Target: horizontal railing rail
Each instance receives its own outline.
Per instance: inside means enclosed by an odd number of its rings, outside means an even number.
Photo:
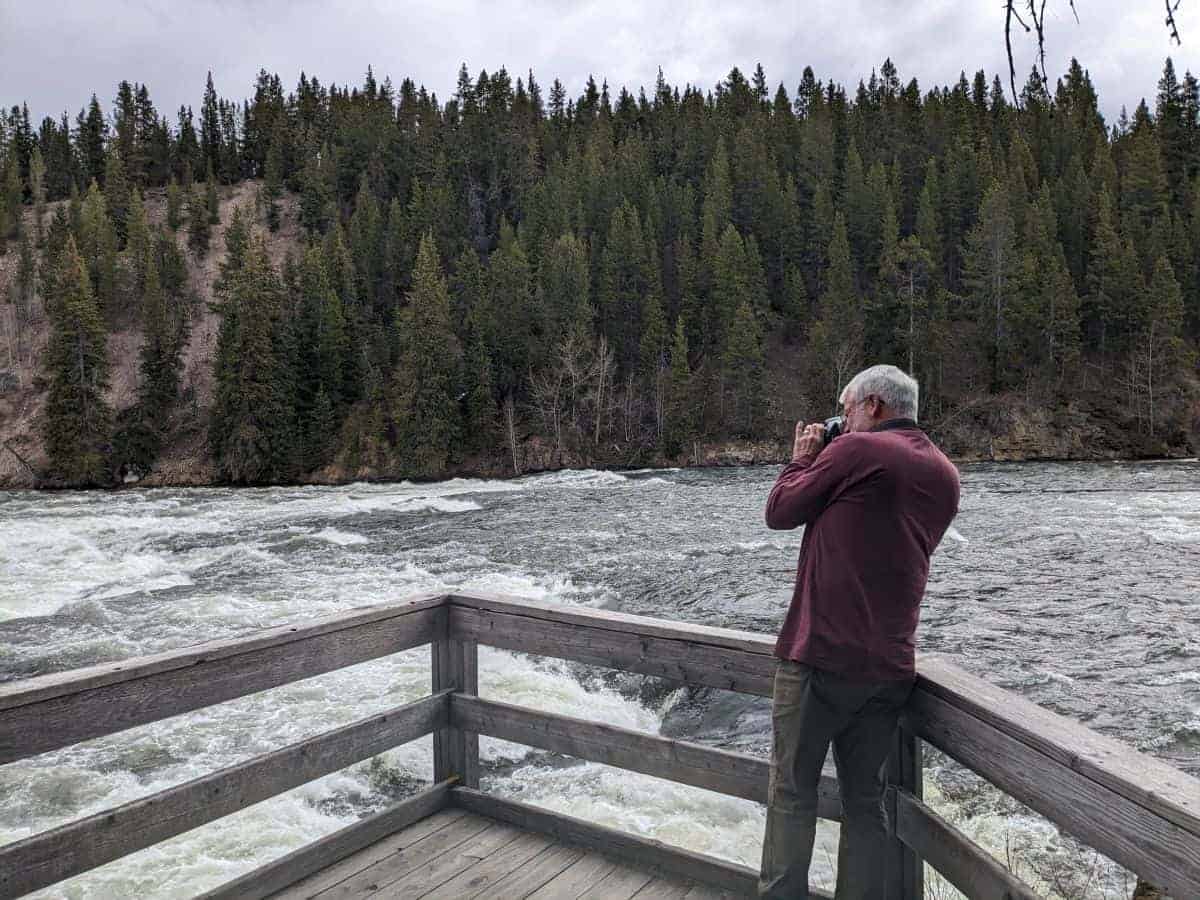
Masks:
[[[317,843],[312,856],[274,863],[215,892],[213,896],[258,896],[310,873],[448,801],[542,829],[557,815],[479,792],[479,734],[765,803],[769,762],[756,757],[481,698],[478,689],[478,644],[649,675],[687,684],[770,697],[774,672],[773,639],[763,635],[487,594],[457,593],[420,597],[162,654],[0,685],[0,765],[423,645],[431,644],[431,695],[118,807],[0,847],[0,898],[13,897],[75,875],[430,733],[434,734],[434,788]],[[1179,897],[1200,897],[1200,781],[982,680],[938,657],[921,656],[918,679],[891,763],[887,800],[894,831],[888,865],[890,896],[912,900],[922,893],[922,867],[927,862],[970,898],[1035,897],[1032,890],[921,800],[921,741],[935,747],[1107,856]],[[699,867],[727,889],[751,889],[753,873],[748,869],[560,816],[558,824],[590,844],[674,871]],[[840,818],[836,780],[822,777],[819,815]]]

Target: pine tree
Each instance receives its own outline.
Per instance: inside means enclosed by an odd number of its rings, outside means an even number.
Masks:
[[[40,246],[43,240],[43,228],[47,195],[46,168],[40,147],[35,146],[32,151],[30,159],[30,191],[33,205],[34,223],[34,232],[36,244]]]
[[[393,386],[393,415],[398,433],[404,473],[428,477],[439,475],[444,471],[458,432],[458,415],[453,391],[459,352],[451,327],[448,290],[441,270],[434,238],[431,230],[421,239],[413,275],[413,286],[408,305],[398,317],[397,328],[401,348]]]
[[[118,249],[123,248],[127,239],[130,198],[130,187],[121,158],[114,144],[106,156],[104,186],[103,191],[108,213],[112,221],[116,235]]]
[[[810,331],[809,348],[807,356],[812,381],[820,385],[822,394],[830,399],[833,409],[841,388],[860,366],[863,357],[864,325],[861,302],[856,287],[845,220],[839,211],[835,216],[828,252],[829,264],[823,279],[824,289],[820,300],[819,317]]]
[[[53,468],[68,484],[106,484],[109,480],[107,449],[111,427],[111,412],[104,399],[109,377],[105,330],[83,259],[79,255],[74,238],[68,237],[59,266],[57,294],[48,305],[51,322],[51,335],[45,358],[49,386],[43,431],[47,451]]]
[[[166,192],[166,223],[171,231],[177,231],[182,223],[182,194],[178,183],[172,174]]]
[[[964,283],[973,306],[973,313],[980,330],[979,338],[984,342],[990,364],[991,387],[995,393],[1005,386],[1005,374],[1011,372],[1012,338],[1010,334],[1008,303],[1012,280],[1018,260],[1013,219],[1004,185],[994,179],[981,202],[976,224],[968,235],[963,253],[964,261]]]
[[[83,202],[80,217],[78,250],[88,267],[90,286],[94,286],[93,294],[99,306],[111,313],[116,313],[116,281],[117,235],[107,210],[107,203],[97,184],[93,181]]]
[[[280,209],[279,202],[283,193],[283,143],[285,139],[285,118],[279,115],[265,161],[264,184],[264,191],[267,202],[267,222],[269,230],[276,233],[280,226]]]
[[[277,482],[290,476],[293,468],[294,447],[291,373],[282,313],[282,285],[269,260],[262,239],[254,239],[247,250],[245,260],[236,277],[231,300],[223,314],[235,317],[235,327],[229,329],[226,346],[217,348],[217,389],[211,421],[210,442],[221,476],[234,483],[248,484]]]
[[[496,390],[503,395],[513,393],[521,388],[529,371],[539,368],[536,358],[543,350],[538,339],[542,327],[538,308],[535,304],[530,266],[523,247],[508,223],[503,220],[500,231],[500,244],[489,260],[489,310],[495,321],[488,331],[488,345],[492,358]]]
[[[925,180],[919,197],[916,221],[916,235],[921,245],[929,255],[931,263],[931,273],[939,284],[944,278],[944,263],[942,249],[942,237],[943,229],[939,213],[941,201],[936,160],[932,159],[927,162]]]
[[[671,350],[666,437],[663,447],[670,456],[676,454],[697,436],[700,419],[700,411],[693,395],[693,378],[689,364],[688,330],[686,320],[681,316],[676,322]]]
[[[23,211],[23,190],[18,155],[10,151],[3,181],[3,199],[0,204],[6,214],[0,218],[0,241],[17,238]]]
[[[754,437],[759,424],[763,400],[763,376],[764,362],[761,334],[757,318],[748,302],[743,301],[736,309],[727,337],[721,360],[730,401],[727,408],[727,420],[732,431],[746,437]]]
[[[302,446],[306,447],[305,456],[310,464],[316,458],[318,466],[326,462],[320,451],[328,446],[324,441],[328,433],[317,432],[318,425],[337,421],[340,414],[339,403],[343,395],[343,376],[348,348],[341,300],[330,283],[324,264],[323,253],[318,247],[312,247],[305,253],[299,274],[299,290],[300,302],[297,326],[298,359],[296,393],[296,413],[302,429]],[[323,393],[328,409],[319,409],[318,397]]]
[[[207,221],[209,225],[216,225],[220,223],[219,199],[218,195],[215,175],[210,161],[206,174],[205,185],[205,204],[207,215]]]
[[[1079,301],[1058,240],[1056,218],[1048,184],[1044,183],[1037,199],[1028,211],[1023,266],[1020,270],[1013,310],[1014,337],[1019,349],[1017,358],[1023,361],[1026,375],[1030,375],[1040,363],[1060,383],[1067,369],[1076,361],[1079,351]]]
[[[188,244],[196,258],[202,258],[208,254],[211,237],[211,224],[207,205],[199,190],[194,187],[188,194],[187,212],[188,216]]]
[[[580,338],[591,338],[593,312],[590,301],[590,284],[587,253],[584,243],[569,232],[561,236],[552,244],[537,273],[547,319],[547,332],[555,342],[567,335],[574,335]]]
[[[1159,404],[1165,391],[1181,372],[1193,364],[1194,353],[1189,352],[1183,339],[1184,307],[1177,280],[1165,255],[1159,255],[1142,306],[1138,313],[1138,325],[1128,378],[1136,394],[1144,391],[1146,403],[1146,420],[1149,433],[1154,435],[1159,413]]]
[[[498,410],[493,390],[492,363],[481,328],[473,327],[464,366],[466,444],[472,449],[481,450],[492,447],[496,442],[498,419]]]
[[[1122,240],[1114,223],[1111,198],[1105,190],[1098,197],[1088,273],[1088,288],[1083,309],[1084,327],[1092,337],[1100,352],[1101,365],[1109,353],[1118,353],[1126,349],[1134,324],[1134,305],[1142,289],[1137,260],[1131,244]]]
[[[150,254],[151,238],[141,194],[135,186],[130,195],[127,223],[127,255],[130,261],[134,277],[133,292],[140,295],[146,288],[146,263]]]

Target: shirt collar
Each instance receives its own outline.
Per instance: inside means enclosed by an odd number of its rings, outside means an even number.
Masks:
[[[899,417],[886,420],[873,427],[870,431],[875,432],[899,429],[919,429],[917,422],[911,418]]]

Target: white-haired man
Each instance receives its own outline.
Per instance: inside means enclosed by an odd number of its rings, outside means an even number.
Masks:
[[[957,512],[959,496],[958,470],[917,426],[918,383],[896,367],[880,365],[858,373],[841,393],[847,433],[826,444],[823,424],[797,424],[792,458],[773,486],[766,505],[766,523],[772,530],[805,526],[793,598],[777,642],[773,706],[773,746],[766,831],[759,894],[771,898],[807,898],[809,868],[815,835],[818,785],[827,750],[832,742],[843,809],[836,892],[837,900],[883,900],[888,876],[882,770],[895,739],[899,714],[915,683],[914,641],[931,555]]]

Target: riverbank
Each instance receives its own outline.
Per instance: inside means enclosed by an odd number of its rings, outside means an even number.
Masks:
[[[1056,409],[1035,405],[1010,397],[983,397],[926,424],[928,432],[955,462],[1077,462],[1191,458],[1200,454],[1200,404],[1195,404],[1176,426],[1150,435],[1122,417],[1115,405],[1088,398]],[[518,442],[516,452],[506,446],[452,460],[440,477],[503,478],[568,469],[711,468],[784,463],[790,457],[790,435],[760,440],[699,440],[673,455],[646,448],[612,445],[589,455],[561,448],[533,434]],[[142,477],[127,476],[122,483],[144,487],[197,487],[223,484],[207,452],[203,429],[198,423],[180,428],[151,471]],[[28,432],[0,443],[0,489],[62,488],[38,470],[46,464],[40,442]],[[327,466],[294,479],[290,484],[336,485],[357,482],[387,482],[413,479],[399,457],[381,465],[355,465],[342,456]]]

